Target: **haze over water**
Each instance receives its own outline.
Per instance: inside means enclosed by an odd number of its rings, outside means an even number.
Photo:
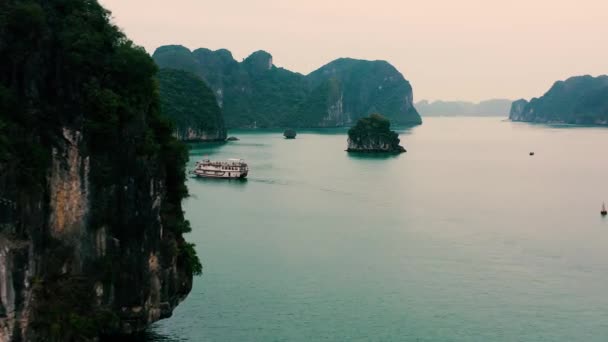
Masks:
[[[601,201],[608,201],[608,161],[605,157],[608,129],[535,125],[507,122],[497,118],[426,118],[424,125],[400,132],[408,153],[389,157],[350,155],[346,153],[346,129],[300,132],[296,140],[284,140],[278,131],[231,131],[242,140],[222,145],[192,145],[190,165],[207,154],[212,159],[244,157],[252,168],[248,182],[189,179],[190,198],[185,203],[185,211],[194,228],[187,240],[195,242],[205,268],[203,276],[195,279],[193,291],[170,318],[153,326],[154,339],[162,341],[608,341],[608,221],[599,216]]]

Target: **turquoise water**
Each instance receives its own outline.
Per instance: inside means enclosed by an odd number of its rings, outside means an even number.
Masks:
[[[207,154],[211,159],[244,158],[250,163],[250,176],[247,182],[191,179],[187,183],[192,196],[184,205],[194,230],[187,238],[195,243],[204,265],[204,275],[196,279],[191,294],[176,310],[172,318],[159,322],[150,330],[156,341],[608,341],[608,222],[599,216],[601,203],[608,200],[608,129],[535,125],[508,122],[495,118],[427,118],[424,125],[400,133],[408,153],[397,156],[358,156],[346,154],[346,130],[301,131],[296,140],[286,140],[276,131],[230,132],[242,140],[221,145],[193,145],[190,164]]]

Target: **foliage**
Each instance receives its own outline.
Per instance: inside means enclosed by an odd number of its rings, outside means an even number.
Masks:
[[[149,226],[163,224],[167,229],[162,239],[175,239],[186,252],[182,265],[191,269],[182,270],[190,274],[200,272],[200,262],[181,236],[191,229],[184,216],[180,202],[187,196],[185,165],[188,159],[187,148],[173,137],[174,128],[170,120],[161,114],[156,65],[144,49],[135,45],[115,26],[110,23],[110,14],[94,0],[5,0],[0,3],[0,140],[0,182],[2,193],[48,196],[48,176],[53,150],[62,151],[68,143],[76,143],[80,154],[89,159],[89,200],[92,204],[88,222],[91,230],[106,226],[110,234],[121,241],[121,246],[140,246]],[[37,293],[42,299],[33,309],[34,325],[54,336],[64,336],[62,340],[79,339],[90,336],[114,318],[93,310],[90,281],[61,275],[58,271],[42,269],[45,273]],[[160,224],[151,208],[151,188],[162,196]],[[79,138],[72,142],[65,131],[79,132]],[[106,263],[95,266],[100,273],[108,273]],[[55,251],[52,246],[40,246],[47,251]],[[38,236],[37,240],[44,241],[47,236]]]
[[[380,114],[374,113],[368,117],[359,119],[355,125],[348,130],[348,140],[357,145],[363,145],[370,141],[376,143],[385,143],[389,145],[391,150],[401,150],[401,147],[399,146],[400,140],[396,132],[390,130],[390,121]]]
[[[306,76],[313,89],[332,78],[339,83],[339,93],[333,96],[342,98],[342,106],[344,111],[352,114],[351,120],[355,121],[370,114],[380,112],[393,123],[408,125],[421,123],[421,119],[413,105],[413,97],[411,85],[396,68],[386,61],[379,60],[371,61],[348,58],[341,58],[331,62]]]
[[[198,73],[199,66],[195,59],[193,59],[190,50],[182,46],[176,45],[161,46],[154,52],[154,58],[158,66],[162,68],[170,68],[194,73]]]
[[[257,51],[240,63],[234,60],[229,51],[225,50],[211,51],[207,49],[199,49],[192,52],[182,46],[172,46],[160,47],[154,54],[154,58],[159,67],[179,69],[197,73],[217,94],[222,105],[227,127],[282,127],[286,126],[299,127],[340,126],[350,124],[350,120],[354,120],[377,111],[383,111],[394,123],[405,124],[420,124],[420,118],[412,104],[412,90],[410,85],[396,69],[385,61],[369,61],[350,59],[339,59],[306,76],[276,67],[272,63],[272,56],[265,51]],[[330,113],[340,112],[339,117]]]
[[[6,130],[6,125],[4,122],[0,121],[0,161],[6,160],[8,156],[8,151],[7,149],[9,141],[8,140]]]
[[[386,132],[390,132],[390,121],[380,114],[374,113],[368,117],[362,118],[358,120],[355,126],[351,127],[348,132],[349,138],[356,139],[367,134],[385,134]]]
[[[608,76],[601,76],[597,77],[587,76],[571,77],[565,81],[558,81],[542,97],[532,99],[529,103],[524,101],[517,101],[513,104],[521,108],[521,113],[516,113],[520,110],[511,113],[516,115],[518,120],[544,122],[561,122],[573,124],[608,124]]]
[[[34,294],[38,309],[32,323],[33,327],[39,335],[44,336],[50,341],[76,341],[94,338],[101,332],[110,331],[120,323],[118,317],[108,309],[100,308],[94,308],[94,300],[95,296],[92,290],[92,285],[85,277],[75,277],[61,276],[47,281],[39,280],[35,282]]]
[[[211,90],[199,77],[191,73],[185,71],[169,69],[161,69],[158,76],[161,100],[161,106],[163,114],[174,122],[179,137],[186,137],[189,129],[195,129],[201,131],[212,133],[218,132],[218,139],[225,139],[225,132],[223,119],[221,111]]]
[[[198,257],[195,249],[195,245],[191,243],[184,243],[180,245],[178,257],[178,265],[183,265],[186,270],[191,270],[193,275],[197,275],[197,276],[202,274],[203,268]]]
[[[288,139],[293,139],[295,138],[297,134],[295,130],[293,129],[286,129],[284,132],[284,137]]]

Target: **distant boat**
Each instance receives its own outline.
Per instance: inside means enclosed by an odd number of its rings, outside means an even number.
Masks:
[[[530,156],[534,156],[535,154],[535,152],[530,152],[529,154]]]
[[[606,208],[605,203],[603,203],[601,213],[602,216],[604,216],[608,215],[608,212]]]

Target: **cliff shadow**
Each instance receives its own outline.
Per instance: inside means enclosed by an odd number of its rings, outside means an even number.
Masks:
[[[147,330],[139,334],[120,336],[102,336],[99,341],[102,342],[184,342],[189,340],[182,338],[177,338],[173,336],[169,336],[155,331]]]

